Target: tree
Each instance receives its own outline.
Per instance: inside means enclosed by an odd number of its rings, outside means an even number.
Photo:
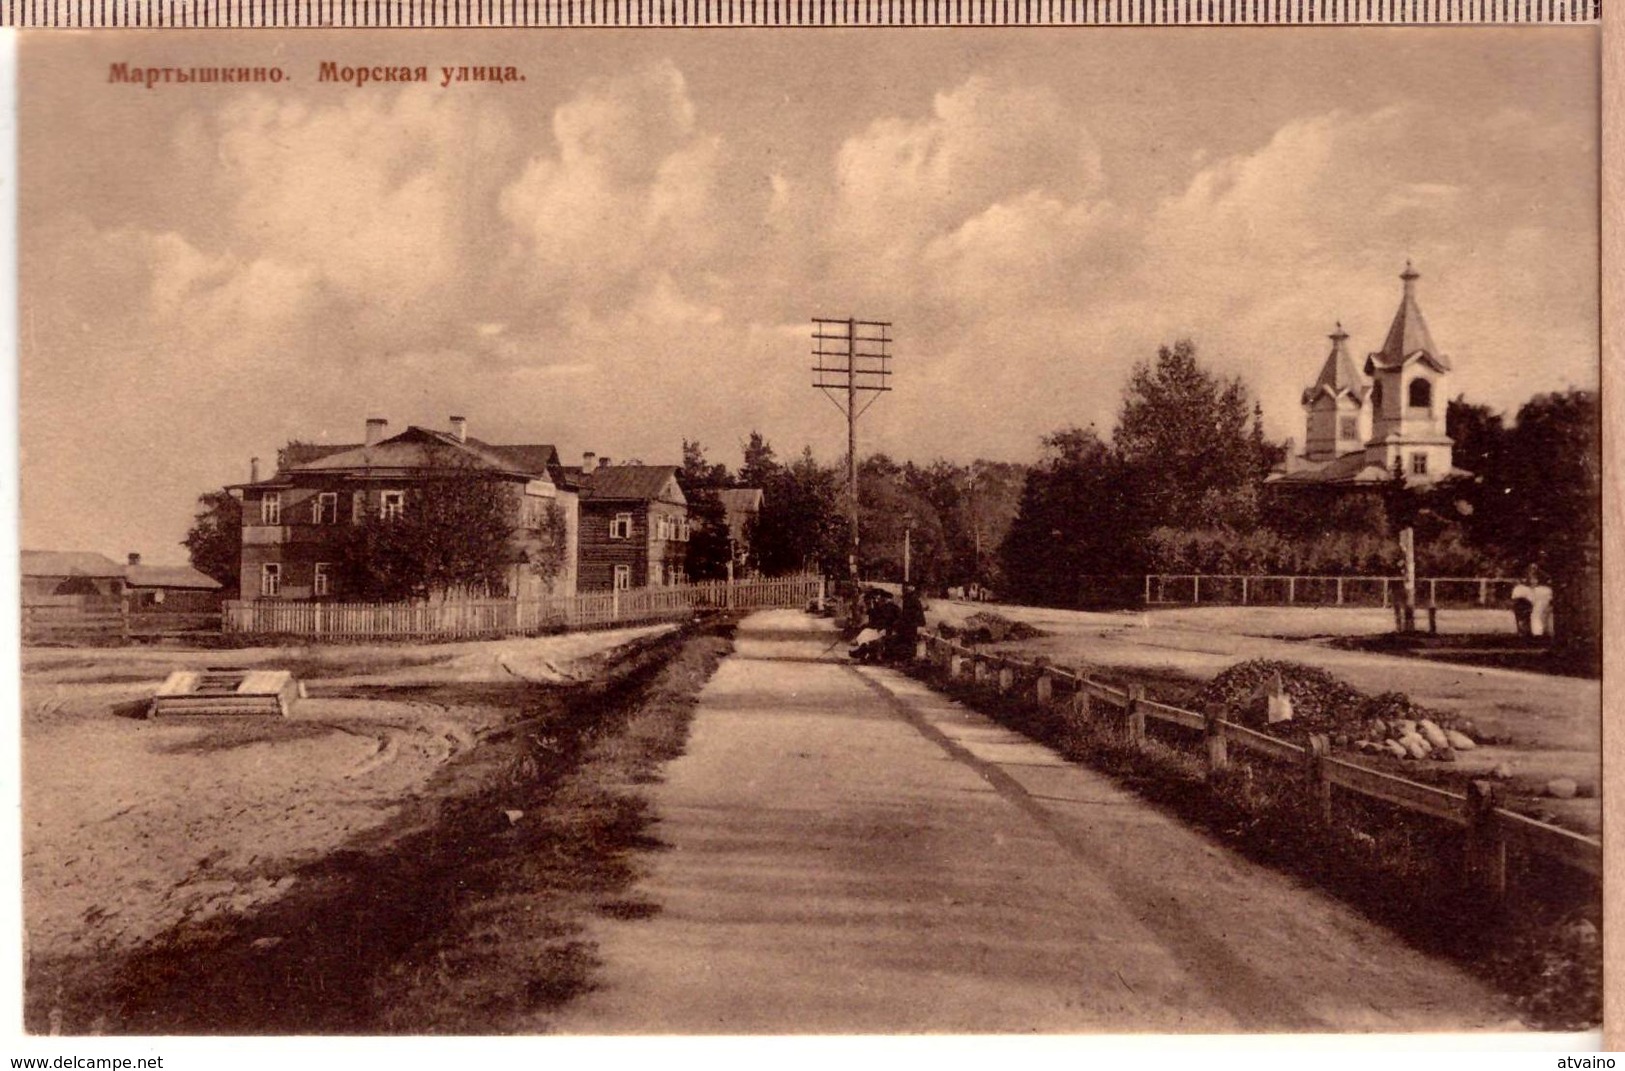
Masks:
[[[733,485],[733,479],[725,465],[708,463],[702,443],[684,439],[682,446],[683,463],[678,477],[689,505],[690,537],[686,549],[685,570],[690,580],[713,580],[727,577],[729,564],[735,552],[728,528],[726,512],[717,491]]]
[[[699,441],[691,441],[684,438],[682,442],[682,465],[679,478],[684,490],[706,488],[715,489],[735,486],[735,482],[725,464],[708,462],[704,446]]]
[[[1155,364],[1137,363],[1125,392],[1113,443],[1124,465],[1135,481],[1147,526],[1215,527],[1225,524],[1249,526],[1256,521],[1256,490],[1279,450],[1263,439],[1260,414],[1241,378],[1222,379],[1198,365],[1194,343],[1184,340],[1160,348]]]
[[[1142,514],[1127,464],[1094,430],[1073,427],[1043,438],[1044,458],[1028,472],[1018,510],[1000,549],[1007,592],[1023,601],[1067,606],[1116,596],[1116,578],[1139,572],[1143,564]]]
[[[425,472],[408,489],[404,508],[398,516],[371,515],[349,530],[339,552],[338,570],[345,591],[364,599],[406,600],[457,595],[484,596],[506,592],[509,569],[519,563],[545,581],[552,578],[561,566],[564,542],[562,512],[550,501],[536,516],[525,518],[519,488],[493,474],[452,467]]]
[[[759,431],[752,430],[746,442],[741,445],[743,460],[738,476],[737,486],[766,489],[770,481],[782,474],[784,468],[777,461],[772,447]]]
[[[763,507],[746,529],[754,568],[767,575],[788,573],[815,567],[832,576],[845,572],[849,526],[841,508],[845,474],[819,464],[808,447],[789,467],[774,461],[771,447],[755,432],[739,477],[744,486],[758,487],[764,491]]]
[[[914,583],[930,586],[941,584],[947,558],[942,521],[934,504],[918,491],[909,477],[913,466],[899,466],[884,454],[875,454],[859,465],[860,525],[860,574],[900,582],[904,577],[904,538],[909,545],[909,579]]]
[[[1522,563],[1535,564],[1552,579],[1558,641],[1594,662],[1600,657],[1601,615],[1601,432],[1599,400],[1595,391],[1572,390],[1536,396],[1519,409],[1508,448],[1506,549]]]
[[[205,492],[198,497],[194,521],[182,544],[188,549],[191,563],[194,568],[219,582],[227,592],[238,590],[242,547],[242,505],[240,499],[225,490]]]

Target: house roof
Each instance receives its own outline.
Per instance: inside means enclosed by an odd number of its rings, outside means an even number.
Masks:
[[[365,443],[333,444],[324,444],[300,442],[290,442],[278,451],[278,470],[296,468],[332,455],[362,448]]]
[[[1365,381],[1347,350],[1346,341],[1349,337],[1338,322],[1335,332],[1329,336],[1333,345],[1314,384],[1304,392],[1303,403],[1309,405],[1322,393],[1328,393],[1335,397],[1346,393],[1358,401],[1362,401],[1367,390]]]
[[[1268,482],[1298,484],[1359,483],[1381,482],[1391,477],[1380,464],[1367,464],[1364,451],[1354,451],[1324,462],[1316,462],[1303,458],[1296,458],[1291,468],[1271,474]]]
[[[533,468],[535,447],[501,448],[473,440],[461,440],[449,433],[410,425],[404,432],[372,445],[354,445],[331,451],[314,449],[301,452],[307,459],[278,473],[282,478],[293,472],[331,472],[384,469],[401,471],[470,468],[502,474],[534,477],[546,475],[545,465]]]
[[[579,478],[583,497],[597,501],[649,501],[661,499],[686,504],[686,500],[676,480],[678,466],[610,465],[593,469]]]
[[[551,473],[561,468],[556,447],[550,444],[531,444],[497,445],[470,439],[473,443],[504,458],[519,471],[531,473]]]
[[[206,590],[219,590],[222,585],[212,578],[189,566],[130,565],[124,568],[124,573],[131,587],[152,587]]]
[[[117,578],[125,575],[125,567],[102,554],[91,552],[73,552],[21,550],[21,575],[53,577],[62,576],[81,576],[103,578]]]
[[[1301,457],[1294,458],[1290,467],[1272,472],[1265,482],[1273,484],[1318,485],[1336,484],[1341,485],[1382,483],[1393,478],[1393,474],[1381,465],[1367,463],[1364,451],[1354,451],[1324,462],[1317,462]],[[1443,476],[1432,477],[1431,481],[1469,477],[1468,471],[1453,467]]]
[[[1448,371],[1451,367],[1449,359],[1437,351],[1415,298],[1415,282],[1420,276],[1407,261],[1405,270],[1400,276],[1404,283],[1403,296],[1382,348],[1368,356],[1365,369],[1369,375],[1375,368],[1391,369],[1399,367],[1413,359],[1424,359],[1440,371]]]

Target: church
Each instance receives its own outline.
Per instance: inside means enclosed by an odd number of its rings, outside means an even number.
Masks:
[[[1408,487],[1423,487],[1470,474],[1453,466],[1452,441],[1446,433],[1447,385],[1452,363],[1435,345],[1416,300],[1417,273],[1408,261],[1404,270],[1402,299],[1380,350],[1370,353],[1359,367],[1346,348],[1349,336],[1339,323],[1330,337],[1332,346],[1315,381],[1301,396],[1307,419],[1304,449],[1300,455],[1289,443],[1286,460],[1271,473],[1265,483],[1282,488],[1372,488],[1402,476]]]

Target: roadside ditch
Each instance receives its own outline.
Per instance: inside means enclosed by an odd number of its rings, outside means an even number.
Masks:
[[[545,1029],[545,1013],[591,987],[597,956],[582,927],[593,914],[639,919],[660,909],[630,895],[639,853],[661,849],[647,831],[653,817],[642,786],[659,779],[659,766],[682,753],[696,695],[732,644],[732,623],[716,617],[640,643],[589,681],[527,687],[523,704],[445,766],[387,822],[297,870],[286,895],[248,911],[183,922],[133,950],[28,961],[24,1023],[29,1032],[77,1034],[488,1034]],[[437,687],[437,701],[456,701],[456,685]]]

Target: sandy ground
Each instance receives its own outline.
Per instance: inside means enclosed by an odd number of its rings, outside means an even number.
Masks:
[[[655,791],[658,836],[671,850],[655,853],[639,892],[663,907],[649,920],[597,922],[593,934],[605,964],[598,989],[537,1026],[572,1033],[1235,1031],[1494,1030],[1517,1026],[1502,1002],[1457,968],[1425,957],[1331,898],[1221,848],[1113,784],[888,669],[851,667],[829,652],[830,624],[793,611],[770,611],[747,619],[728,658],[702,693],[687,751]]]
[[[1504,763],[1514,772],[1509,791],[1537,799],[1533,812],[1593,834],[1601,827],[1601,686],[1599,681],[1340,649],[1308,641],[1307,637],[1381,632],[1393,625],[1391,615],[1379,609],[1216,608],[1159,610],[1142,613],[1099,613],[939,600],[932,603],[929,619],[957,624],[983,608],[1032,624],[1047,635],[1004,646],[1024,656],[1043,655],[1061,666],[1098,666],[1207,680],[1239,661],[1256,658],[1292,660],[1321,667],[1368,693],[1399,690],[1424,705],[1470,717],[1482,732],[1507,743],[1462,753],[1453,773],[1483,775]],[[1441,632],[1452,616],[1461,631],[1510,630],[1510,614],[1491,610],[1461,610],[1441,615]],[[1574,778],[1587,798],[1563,800],[1537,798],[1547,781],[1557,777]]]
[[[477,733],[513,714],[500,689],[529,681],[561,681],[592,673],[594,660],[624,644],[670,626],[446,645],[188,651],[175,649],[33,649],[23,652],[23,879],[27,951],[32,956],[74,955],[132,947],[179,922],[247,908],[285,893],[295,879],[288,872],[382,823],[449,758],[473,744]],[[310,691],[287,718],[142,719],[145,700],[171,669],[226,666],[293,667]]]

